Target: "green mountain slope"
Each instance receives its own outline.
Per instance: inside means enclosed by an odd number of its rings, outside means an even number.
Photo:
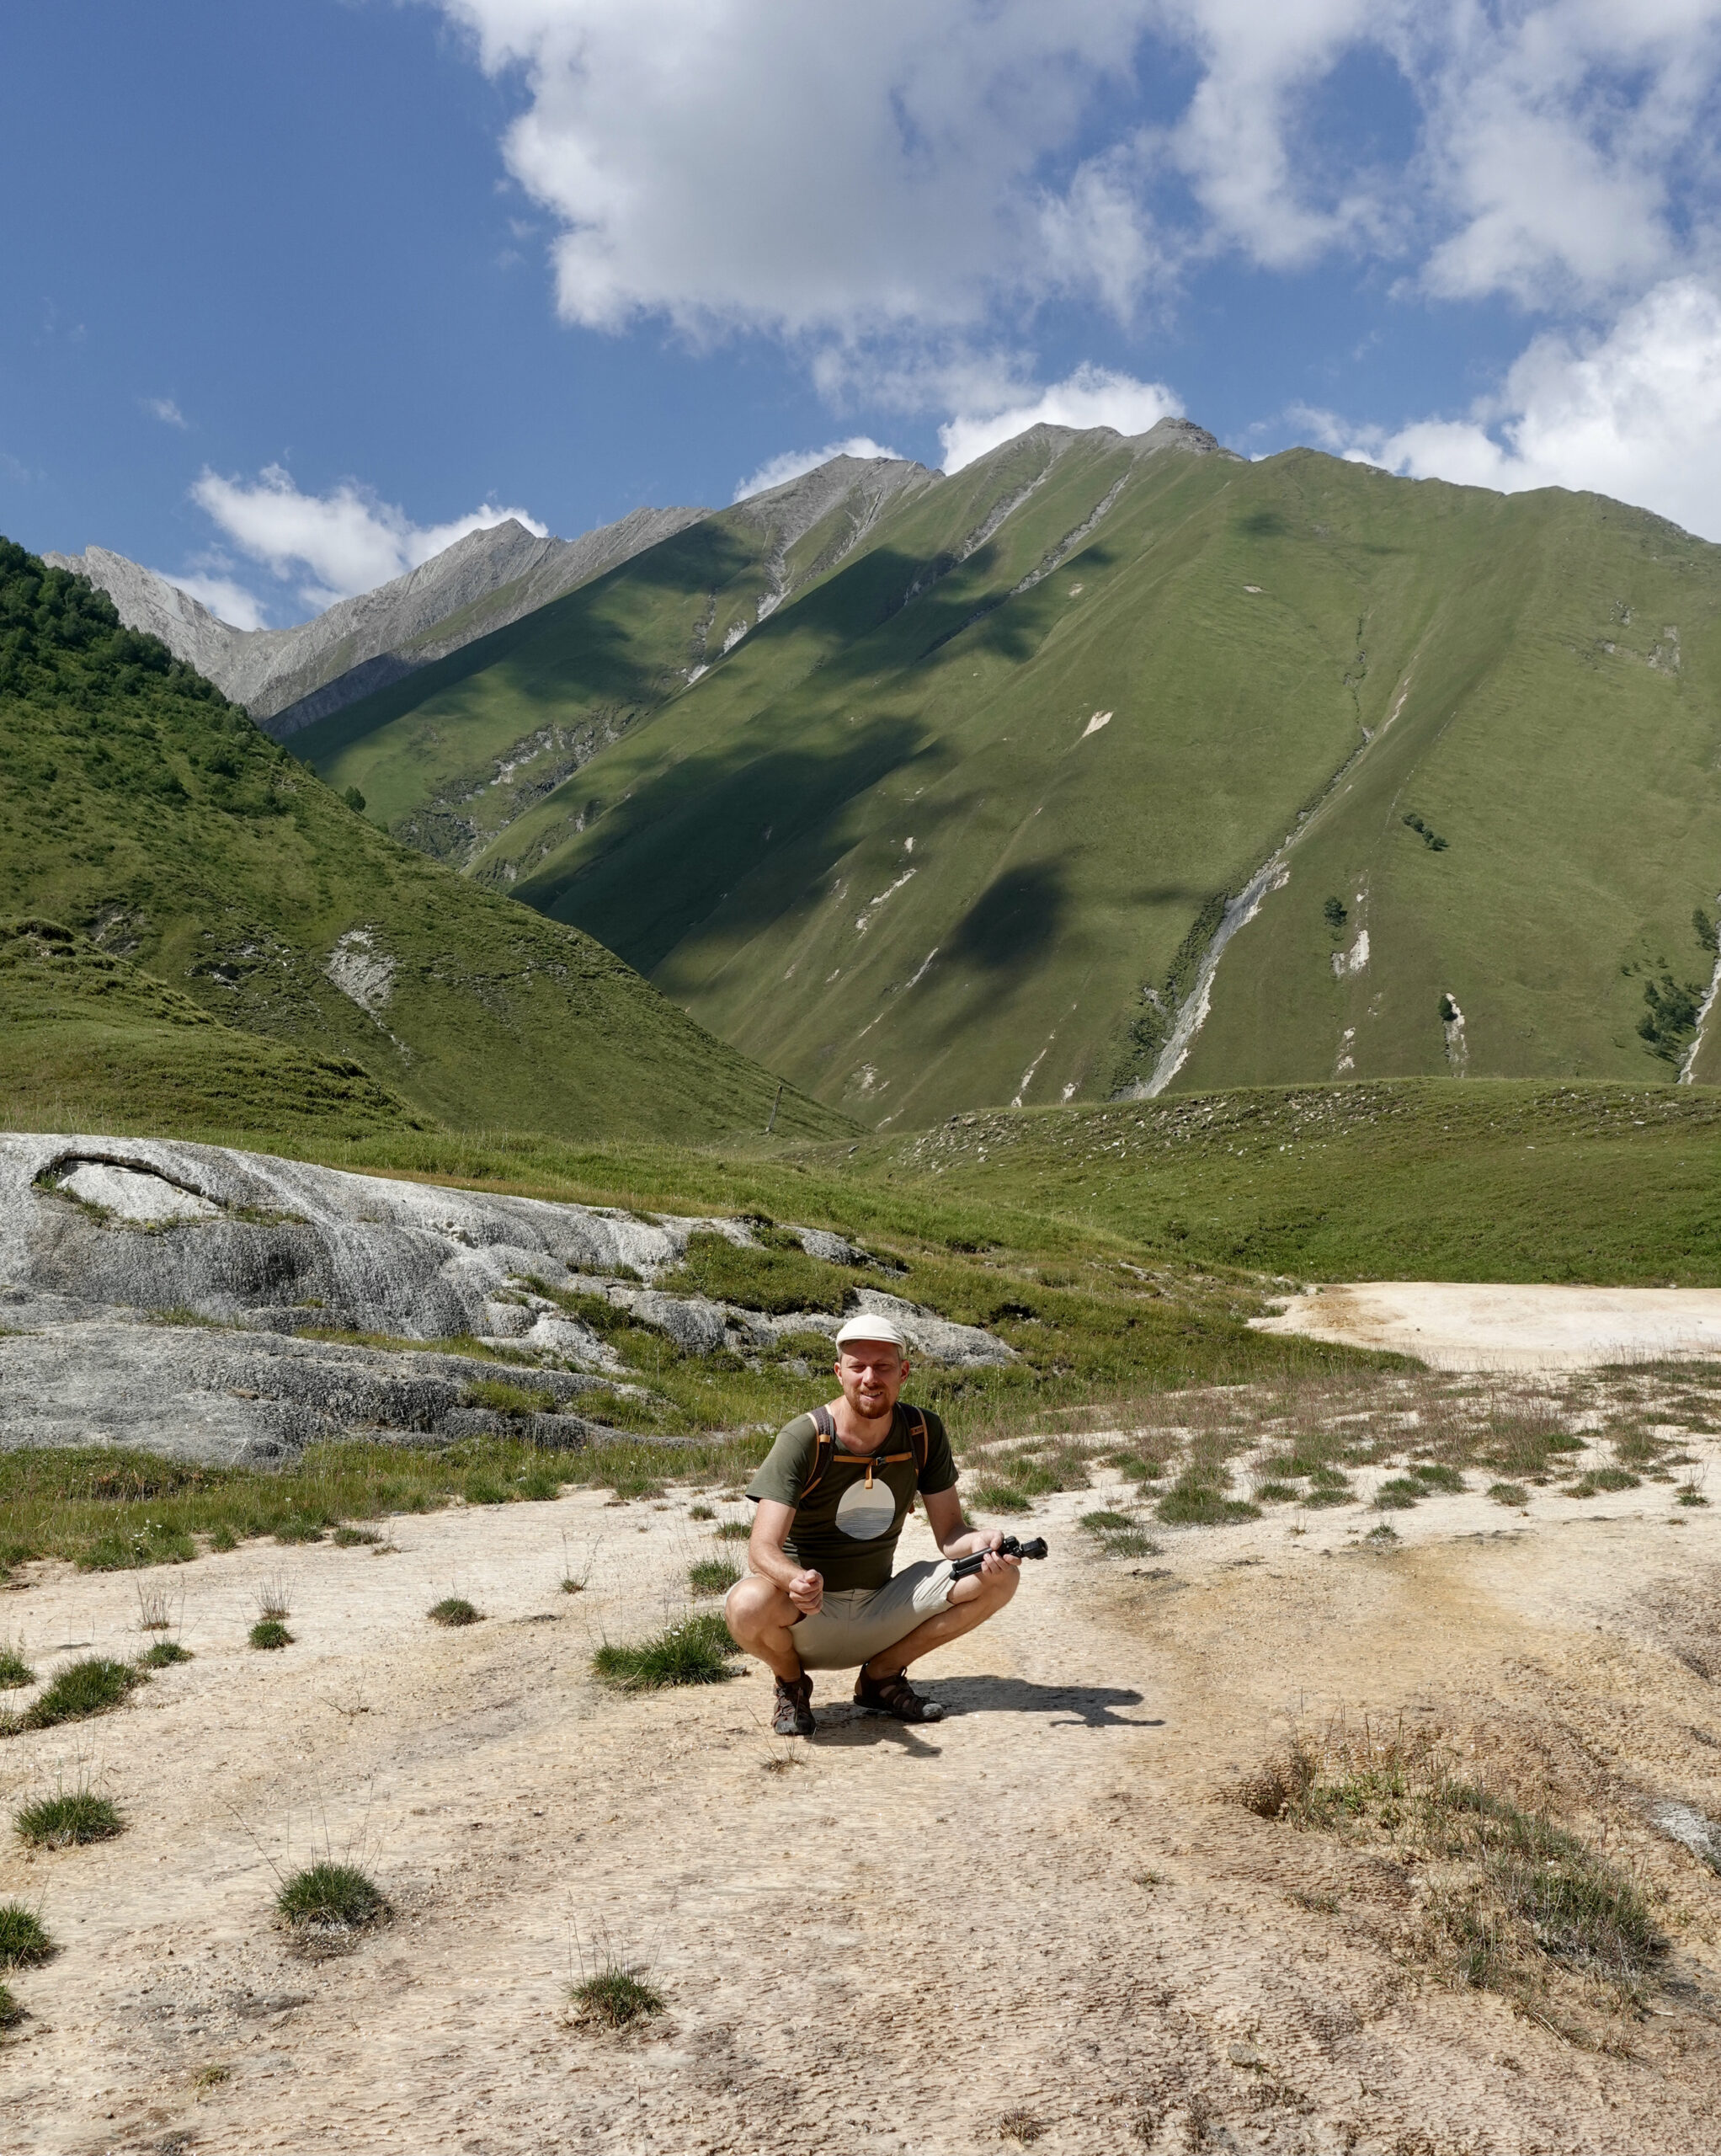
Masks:
[[[975,1104],[1097,1099],[1152,1089],[1414,1073],[1670,1077],[1693,1048],[1721,883],[1721,656],[1715,633],[1721,552],[1638,510],[1557,492],[1515,497],[1390,477],[1305,451],[1249,465],[1179,422],[1138,440],[1038,428],[949,479],[906,488],[849,547],[723,653],[759,557],[711,520],[462,659],[465,671],[353,707],[316,760],[338,783],[381,774],[385,813],[426,845],[457,774],[466,872],[598,937],[727,1038],[869,1122],[919,1124]],[[479,766],[546,725],[607,725],[575,772],[533,799]],[[1721,1075],[1721,1049],[1704,1039],[1694,1067]]]
[[[0,924],[0,1095],[5,1127],[13,1129],[199,1131],[353,1139],[380,1133],[424,1129],[428,1124],[354,1061],[241,1031],[213,1017],[197,1003],[59,924],[29,918]]]
[[[235,1030],[358,1065],[415,1107],[451,1123],[545,1130],[712,1137],[764,1129],[777,1087],[767,1072],[710,1036],[589,938],[466,883],[373,829],[157,642],[121,628],[110,603],[86,584],[0,541],[0,914],[40,915],[85,931],[110,955],[129,958]],[[783,1133],[839,1129],[828,1112],[786,1092],[776,1123]],[[296,1067],[275,1059],[274,1085]]]

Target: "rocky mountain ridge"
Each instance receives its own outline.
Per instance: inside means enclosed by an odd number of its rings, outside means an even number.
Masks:
[[[706,513],[697,508],[643,509],[571,542],[534,534],[513,519],[470,533],[405,575],[331,607],[308,622],[280,630],[237,630],[164,577],[120,554],[93,545],[79,556],[47,554],[48,564],[86,577],[112,600],[125,627],[156,636],[237,702],[278,740],[548,603],[669,537]]]

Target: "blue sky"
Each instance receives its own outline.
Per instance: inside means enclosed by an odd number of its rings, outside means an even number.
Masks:
[[[1028,0],[62,0],[0,18],[0,161],[10,205],[0,261],[0,529],[37,549],[110,546],[196,589],[230,620],[284,623],[392,574],[505,509],[568,536],[646,503],[725,503],[743,484],[850,440],[952,463],[1040,417],[1135,429],[1180,409],[1251,455],[1306,440],[1405,472],[1493,484],[1595,486],[1721,540],[1721,291],[1716,243],[1721,0],[1090,0],[1066,10]]]

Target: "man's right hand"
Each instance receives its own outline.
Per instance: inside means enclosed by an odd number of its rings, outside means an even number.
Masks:
[[[796,1574],[788,1584],[787,1592],[796,1608],[805,1616],[818,1614],[822,1606],[823,1586],[822,1575],[815,1571],[802,1571]]]

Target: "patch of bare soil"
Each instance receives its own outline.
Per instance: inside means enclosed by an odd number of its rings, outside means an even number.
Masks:
[[[718,1549],[679,1495],[664,1507],[582,1496],[394,1521],[395,1550],[249,1547],[171,1572],[191,1662],[162,1669],[116,1714],[0,1742],[0,1790],[10,1809],[61,1780],[98,1785],[129,1822],[117,1840],[0,1858],[0,1892],[35,1905],[62,1951],[8,1980],[28,2014],[3,2041],[5,2145],[48,2151],[693,2152],[1212,2149],[1462,2156],[1680,2152],[1721,2145],[1721,1877],[1649,1815],[1721,1818],[1716,1513],[1653,1485],[1612,1495],[1601,1511],[1506,1512],[1474,1490],[1403,1512],[1390,1545],[1329,1512],[1155,1533],[1157,1551],[1106,1557],[1075,1524],[1095,1491],[1047,1497],[1031,1520],[1053,1543],[1005,1614],[924,1669],[949,1719],[918,1730],[854,1715],[841,1677],[818,1678],[819,1737],[798,1745],[768,1735],[769,1678],[637,1696],[603,1690],[589,1667],[600,1639],[635,1639],[685,1612],[687,1566]],[[1263,1817],[1237,1798],[1290,1743],[1361,1731],[1438,1733],[1455,1769],[1552,1821],[1635,1888],[1665,1942],[1635,1996],[1552,1954],[1518,1995],[1469,1984],[1431,1916],[1443,1881],[1415,1832],[1383,1813]],[[0,1624],[45,1676],[77,1654],[142,1647],[136,1577],[41,1568],[0,1602]],[[323,1855],[361,1864],[393,1911],[335,1952],[308,1954],[270,1922],[278,1871]],[[569,2004],[570,1984],[621,1964],[666,2004],[620,2028]],[[246,1646],[264,1585],[285,1586],[294,1646],[268,1653]],[[450,1594],[472,1601],[483,1621],[447,1630],[426,1613]]]
[[[1260,1330],[1410,1354],[1440,1369],[1570,1370],[1639,1359],[1721,1357],[1721,1289],[1632,1289],[1561,1285],[1367,1281],[1326,1286],[1293,1298],[1281,1312],[1254,1322]]]

